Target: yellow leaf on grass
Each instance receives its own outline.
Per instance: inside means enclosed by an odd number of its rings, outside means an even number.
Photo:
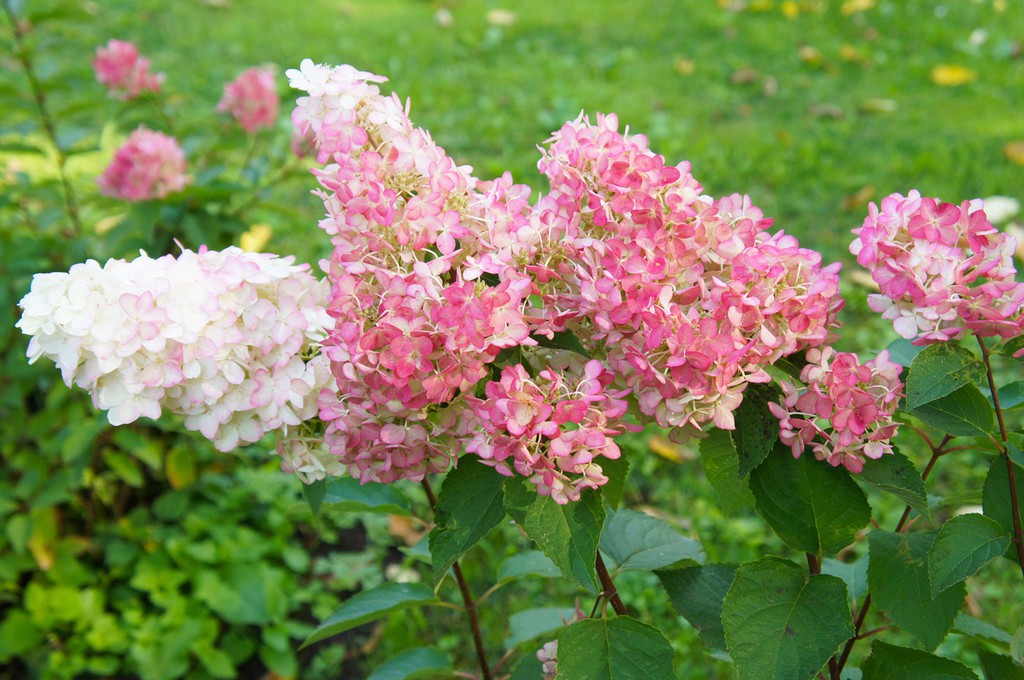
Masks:
[[[692,59],[688,59],[683,57],[677,57],[674,63],[675,70],[682,75],[687,76],[692,75],[695,71],[695,63]]]
[[[934,84],[945,87],[957,86],[972,82],[977,78],[976,72],[968,68],[959,65],[951,64],[941,64],[934,67],[931,72],[931,79]]]
[[[782,3],[780,10],[786,18],[793,19],[797,17],[800,13],[800,7],[798,3],[792,0],[787,0]]]
[[[875,7],[875,0],[846,0],[841,7],[841,11],[843,15],[848,16],[866,11]]]
[[[1020,165],[1024,165],[1024,140],[1018,140],[1007,143],[1003,148],[1003,153],[1006,158],[1012,162]]]
[[[175,447],[169,453],[165,462],[165,474],[170,485],[173,489],[178,490],[189,486],[196,480],[197,474],[195,457],[189,449],[181,447]]]
[[[668,439],[658,435],[654,435],[648,441],[648,445],[651,451],[669,460],[676,462],[681,462],[688,459],[689,457],[680,446],[675,444]]]
[[[263,248],[267,245],[272,234],[272,228],[268,225],[263,223],[259,223],[252,226],[240,236],[239,246],[245,251],[250,252],[261,252]]]

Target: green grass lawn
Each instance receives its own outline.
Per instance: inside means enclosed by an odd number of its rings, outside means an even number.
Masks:
[[[851,0],[636,2],[523,0],[515,3],[409,0],[308,0],[299,7],[274,0],[106,0],[85,4],[89,20],[62,29],[45,47],[53,61],[78,62],[76,87],[95,87],[88,64],[96,46],[112,38],[133,40],[167,78],[167,88],[196,107],[215,107],[224,83],[252,64],[275,63],[285,92],[284,71],[307,57],[328,64],[346,63],[390,77],[387,86],[412,100],[412,117],[458,160],[474,166],[482,179],[508,171],[543,192],[536,146],[579,111],[614,113],[673,163],[688,159],[709,194],[747,193],[781,227],[826,257],[851,264],[849,230],[863,221],[867,201],[914,188],[953,201],[995,194],[1024,199],[1024,168],[1003,153],[1007,144],[1024,138],[1024,5],[1014,0]],[[714,559],[740,561],[786,550],[753,513],[725,516],[690,451],[677,462],[650,454],[647,439],[633,439],[636,461],[626,504],[654,506],[690,534],[703,540]],[[313,180],[284,184],[278,198],[298,208],[291,213],[253,212],[275,230],[268,250],[295,252],[308,261],[325,253],[328,241],[315,226],[323,207],[309,193]],[[467,669],[473,664],[456,612],[448,618],[426,620],[419,613],[389,624],[369,655],[369,666],[434,629],[443,631],[437,641]],[[488,646],[498,651],[506,635],[505,615],[531,606],[572,606],[573,589],[526,584],[501,589],[484,612]],[[664,627],[678,651],[679,677],[731,677],[730,666],[708,658],[694,629],[680,619]],[[844,348],[873,350],[889,344],[892,331],[864,309],[864,291],[846,282],[851,295]],[[629,575],[621,583],[624,600],[652,620],[675,620],[653,575]],[[1012,592],[1020,583],[995,579],[971,589],[976,606],[993,622],[1015,627]],[[501,558],[524,548],[521,536],[510,534],[469,555],[467,571],[478,592],[486,589]],[[951,462],[941,478],[951,485],[980,478],[970,464]],[[94,177],[83,164],[73,178],[87,195]],[[327,666],[306,676],[335,677]],[[958,653],[956,635],[941,652]],[[962,78],[961,84],[941,84],[943,75]],[[975,501],[981,489],[961,497],[964,505]],[[882,513],[900,514],[895,504]]]
[[[1021,195],[1022,169],[1003,156],[1003,145],[1024,137],[1024,59],[1018,58],[1024,29],[1024,6],[995,0],[876,2],[673,2],[642,0],[629,5],[595,0],[580,2],[427,2],[422,0],[308,1],[299,11],[270,0],[233,0],[225,3],[112,1],[99,4],[94,20],[99,37],[134,38],[177,88],[216,100],[221,84],[247,65],[270,62],[289,69],[306,56],[323,63],[347,63],[388,76],[399,95],[412,98],[412,116],[458,159],[473,165],[482,178],[507,170],[541,190],[536,147],[565,120],[584,112],[617,112],[622,122],[649,136],[652,147],[673,162],[687,159],[710,194],[747,193],[782,227],[832,259],[847,258],[848,230],[862,220],[865,199],[912,188],[953,201],[995,194]],[[933,83],[932,70],[945,64],[968,69],[970,82],[950,87]],[[450,26],[438,22],[438,11],[450,13]],[[493,20],[498,9],[508,10],[505,22]]]

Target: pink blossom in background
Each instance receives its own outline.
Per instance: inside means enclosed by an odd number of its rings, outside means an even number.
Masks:
[[[185,154],[175,138],[141,127],[130,135],[126,141],[116,152],[114,158],[98,180],[100,191],[105,195],[124,200],[136,202],[161,198],[183,189],[189,182],[185,173],[186,165]]]
[[[769,403],[770,410],[780,422],[780,441],[791,447],[794,457],[799,458],[808,446],[817,459],[826,461],[833,466],[842,465],[855,474],[861,472],[866,458],[875,459],[892,452],[891,440],[897,433],[898,425],[892,418],[903,392],[903,384],[899,377],[903,367],[889,360],[888,352],[884,350],[873,359],[861,365],[855,353],[837,353],[831,346],[807,351],[808,363],[800,374],[806,387],[802,388],[789,381],[782,381],[783,397],[780,403]]]
[[[858,236],[849,248],[860,264],[868,269],[881,292],[868,296],[869,307],[893,322],[897,334],[919,345],[945,341],[971,334],[983,337],[1013,338],[1024,332],[1024,283],[1015,282],[1016,270],[1012,260],[1016,244],[1014,238],[997,230],[988,220],[981,200],[966,201],[959,205],[921,196],[916,190],[905,197],[897,193],[886,197],[879,207],[872,203],[863,225],[852,232]]]
[[[108,88],[109,94],[113,97],[124,100],[134,99],[144,91],[158,92],[164,79],[164,75],[151,73],[149,69],[150,63],[148,59],[139,55],[138,51],[133,43],[119,40],[110,40],[105,47],[99,47],[93,64],[97,80]]]
[[[234,117],[245,131],[251,134],[262,128],[269,128],[275,124],[279,107],[279,99],[273,71],[267,68],[254,67],[246,70],[234,80],[225,85],[223,95],[217,107],[217,112],[225,112]]]

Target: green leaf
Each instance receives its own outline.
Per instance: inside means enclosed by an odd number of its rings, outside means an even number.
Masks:
[[[866,461],[863,470],[855,477],[881,490],[893,494],[929,521],[931,518],[928,506],[926,487],[919,472],[911,461],[895,447],[891,455],[883,455],[880,459]]]
[[[527,652],[521,656],[512,669],[512,673],[508,680],[537,680],[544,677],[543,666],[542,662],[537,658],[536,654]]]
[[[433,586],[437,586],[457,559],[473,546],[505,518],[503,486],[507,478],[493,468],[475,460],[465,458],[446,477],[439,493],[435,510],[435,526],[429,534],[429,546],[433,561]]]
[[[1010,647],[1011,655],[1018,664],[1024,665],[1024,625],[1020,625],[1014,633],[1011,640]]]
[[[766,520],[787,545],[802,552],[834,554],[854,541],[857,532],[870,521],[871,510],[864,493],[844,468],[832,466],[809,455],[795,459],[787,448],[781,446],[750,475],[750,488],[754,495],[758,514]]]
[[[1010,410],[1018,407],[1024,405],[1024,381],[1016,381],[998,388],[998,395],[1000,403],[1000,407],[1004,410]]]
[[[998,349],[999,353],[1007,357],[1012,357],[1017,352],[1024,349],[1024,335],[1022,335],[1009,340]]]
[[[941,398],[915,408],[911,413],[927,424],[943,432],[956,436],[987,436],[991,431],[994,422],[993,409],[987,398],[972,384],[968,384]]]
[[[4,620],[0,624],[0,661],[5,661],[29,651],[38,646],[44,639],[43,633],[39,631],[29,615],[19,609],[12,609],[5,612]]]
[[[868,561],[867,554],[852,562],[843,562],[830,558],[826,558],[822,561],[821,573],[832,575],[842,579],[846,584],[851,603],[851,609],[855,609],[857,601],[861,599],[868,591],[867,575]]]
[[[591,356],[577,336],[571,331],[554,332],[553,338],[548,338],[543,335],[533,335],[530,337],[537,342],[538,346],[546,348],[566,350],[577,353],[587,359],[591,359]]]
[[[936,596],[947,588],[975,574],[988,562],[1005,553],[1010,544],[1010,534],[996,521],[980,514],[965,514],[950,519],[941,527],[929,552],[928,561],[932,597]]]
[[[727,513],[731,513],[743,507],[754,504],[754,499],[748,487],[747,481],[739,476],[739,461],[731,432],[713,428],[700,443],[700,457],[705,474],[718,496],[721,509]]]
[[[713,650],[727,650],[722,620],[722,609],[724,600],[733,583],[737,566],[729,564],[710,564],[706,565],[657,572],[675,610],[697,629],[705,643]]]
[[[363,484],[352,478],[331,478],[327,483],[323,503],[331,505],[335,509],[354,512],[358,511],[387,514],[410,515],[408,500],[395,486],[370,482]]]
[[[316,517],[326,496],[326,491],[327,485],[325,479],[317,480],[310,484],[303,484],[302,489],[304,497],[309,505],[313,515]]]
[[[592,593],[600,591],[595,569],[596,555],[605,513],[600,494],[591,490],[584,490],[579,501],[560,505],[548,496],[540,496],[523,478],[513,477],[506,480],[505,489],[506,510],[536,544],[560,569],[564,577],[577,583]]]
[[[955,633],[997,642],[1007,646],[1011,643],[1012,637],[1009,633],[991,624],[973,617],[963,612],[957,614],[953,629]]]
[[[738,474],[742,477],[746,477],[763,462],[772,450],[779,437],[779,421],[768,408],[768,403],[776,401],[782,392],[773,384],[755,384],[748,385],[743,395],[743,400],[735,413],[736,428],[732,436],[739,462]]]
[[[390,613],[424,605],[433,605],[439,602],[432,589],[422,584],[389,582],[375,588],[358,593],[347,600],[315,629],[307,638],[301,648],[305,648],[310,645],[382,617]]]
[[[557,577],[561,575],[559,568],[547,557],[541,551],[529,550],[511,556],[501,563],[498,570],[497,583],[506,583],[530,576],[535,576],[545,578]]]
[[[419,647],[404,650],[390,659],[371,673],[367,680],[409,680],[419,676],[437,674],[450,674],[452,670],[451,662],[448,654],[433,648]]]
[[[983,673],[986,680],[1024,680],[1024,667],[1016,663],[1011,657],[994,653],[987,650],[982,649],[978,651]]]
[[[723,603],[722,621],[729,651],[742,679],[804,680],[813,676],[854,632],[845,584],[838,578],[820,574],[808,577],[805,570],[790,562],[769,556],[741,566],[736,570],[735,579]]]
[[[1011,512],[1012,505],[1007,462],[1002,456],[997,456],[992,462],[983,489],[983,507],[984,515],[998,522],[1006,532],[1012,535],[1013,529],[1013,520]],[[1018,516],[1024,519],[1024,467],[1011,462],[1014,470],[1014,478],[1018,503]],[[1012,544],[1005,554],[1009,560],[1017,561],[1017,554],[1015,548]]]
[[[915,680],[951,680],[970,679],[977,680],[977,676],[968,668],[957,662],[919,650],[894,646],[876,640],[872,645],[870,658],[863,664],[863,680],[907,680],[911,678]]]
[[[663,521],[637,511],[623,509],[611,513],[606,519],[600,542],[600,549],[617,564],[620,570],[633,570],[650,571],[668,566],[684,560],[691,560],[699,564],[704,562],[705,554],[699,542],[683,536],[675,529]]]
[[[611,619],[586,619],[575,624],[560,634],[557,667],[557,675],[568,679],[583,678],[590,680],[665,680],[675,677],[672,666],[674,653],[670,644],[658,630],[629,617],[621,616]]]
[[[297,676],[299,668],[298,660],[295,653],[290,647],[280,650],[264,644],[259,647],[258,654],[259,658],[271,673],[275,676],[283,678],[293,678]]]
[[[911,366],[914,360],[921,352],[925,348],[911,344],[911,341],[903,338],[899,338],[889,344],[887,348],[890,356],[890,360],[901,365],[905,368]]]
[[[868,580],[873,599],[881,609],[887,611],[894,623],[913,635],[929,650],[935,649],[949,631],[965,599],[966,591],[963,582],[951,586],[933,599],[928,574],[928,554],[935,537],[935,532],[915,533],[906,535],[874,529],[869,536],[869,555]]]
[[[578,614],[574,608],[558,607],[543,607],[516,612],[509,617],[509,635],[505,641],[505,648],[511,648],[523,643],[553,632],[565,626],[567,621],[571,621]]]
[[[137,488],[142,486],[144,481],[142,471],[137,461],[125,454],[111,451],[106,454],[103,459],[106,464],[112,469],[116,476],[129,486]]]
[[[623,499],[625,483],[629,474],[630,466],[627,456],[623,453],[616,459],[601,458],[599,462],[604,475],[608,477],[608,481],[601,487],[604,498],[613,509],[618,508]]]
[[[913,361],[906,383],[907,399],[907,408],[912,411],[923,405],[937,400],[950,394],[967,385],[984,383],[986,376],[985,366],[972,352],[954,343],[935,343],[922,350]]]

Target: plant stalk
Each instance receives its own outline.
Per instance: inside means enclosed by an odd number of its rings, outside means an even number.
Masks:
[[[57,137],[55,124],[47,105],[45,92],[36,75],[32,60],[25,42],[26,36],[9,0],[3,0],[3,9],[12,27],[12,32],[16,46],[15,53],[28,81],[41,123],[42,128],[52,147],[63,194],[66,213],[73,229],[66,231],[65,235],[70,238],[83,232],[77,199],[68,177],[66,169],[67,159],[60,147]]]
[[[1020,504],[1017,492],[1015,476],[1015,466],[1009,455],[1009,439],[1002,409],[1000,404],[990,360],[989,351],[982,338],[978,337],[993,403],[1000,431],[1001,441],[1000,452],[1004,460],[1007,469],[1010,500],[1011,505],[1010,512],[1012,520],[1013,534],[1012,541],[1015,547],[1022,576],[1024,576],[1024,530],[1020,514]]]
[[[617,615],[627,615],[627,610],[619,595],[612,579],[604,563],[599,551],[597,551],[595,562],[596,571],[602,586],[603,593],[611,604]]]
[[[492,680],[492,675],[487,659],[477,613],[476,605],[457,559],[452,566],[453,572],[464,603],[464,608],[471,630],[475,649],[483,680]],[[426,478],[423,478],[422,484],[427,496],[432,512],[436,510],[436,498]]]

